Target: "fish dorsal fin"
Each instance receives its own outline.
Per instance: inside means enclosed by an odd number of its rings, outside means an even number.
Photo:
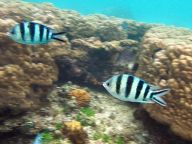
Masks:
[[[151,90],[156,90],[160,89],[160,87],[155,85],[149,85]]]

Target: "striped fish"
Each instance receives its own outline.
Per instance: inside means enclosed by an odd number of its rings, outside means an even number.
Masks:
[[[103,84],[104,88],[114,97],[123,101],[137,102],[142,103],[153,103],[155,102],[161,105],[162,106],[166,106],[166,103],[161,97],[166,94],[171,90],[169,88],[160,90],[161,89],[157,86],[151,85],[146,82],[143,80],[135,76],[127,74],[123,74],[121,75],[116,75],[109,79],[105,82]]]
[[[34,45],[39,44],[46,44],[54,39],[55,40],[62,41],[60,42],[65,42],[65,41],[57,37],[58,35],[65,34],[65,32],[53,33],[53,30],[50,28],[41,24],[34,22],[28,22],[24,21],[24,22],[19,23],[14,26],[10,32],[9,35],[13,40],[19,43],[24,44]]]

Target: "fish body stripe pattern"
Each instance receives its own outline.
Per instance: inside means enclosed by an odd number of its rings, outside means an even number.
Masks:
[[[138,96],[136,100],[139,101],[143,101],[145,92],[148,85],[142,80],[143,84],[143,85]]]
[[[36,42],[40,42],[40,36],[39,38],[40,34],[40,25],[35,23],[35,30],[34,41]]]
[[[117,77],[116,86],[116,93],[119,94],[120,94],[120,89],[122,77],[122,75],[120,75]]]
[[[48,29],[47,28],[46,37],[47,42],[49,40],[49,36],[50,30]]]
[[[128,98],[130,94],[132,86],[134,79],[135,78],[131,75],[129,75],[127,79],[126,87],[125,92],[125,97]]]
[[[149,95],[149,99],[152,99],[153,97],[153,93],[150,93]]]
[[[29,28],[31,40],[31,42],[34,42],[35,32],[35,23],[31,22],[29,24]]]
[[[25,24],[24,23],[20,23],[19,27],[20,25],[20,30],[21,36],[23,41],[25,41]]]
[[[148,84],[147,86],[144,93],[143,100],[144,101],[145,101],[149,92],[150,88],[150,86]]]
[[[39,36],[40,39],[39,39],[41,43],[43,39],[43,37],[45,26],[41,25],[39,27],[40,31]]]
[[[135,99],[137,91],[137,89],[140,79],[136,78],[138,77],[131,76],[133,77],[133,81],[131,91],[129,97],[129,99],[134,101],[137,99]]]
[[[135,99],[139,99],[137,98],[139,97],[144,84],[144,81],[140,80],[139,81],[139,82],[137,86],[136,91]]]

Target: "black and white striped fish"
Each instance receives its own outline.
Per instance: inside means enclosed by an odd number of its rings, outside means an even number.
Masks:
[[[151,85],[146,82],[143,80],[135,76],[127,74],[123,74],[121,75],[116,75],[104,82],[103,85],[108,92],[114,97],[123,101],[137,102],[142,103],[153,103],[155,102],[161,105],[162,106],[166,106],[166,103],[161,97],[169,92],[170,90],[169,88],[160,90],[161,89],[157,86]]]
[[[17,42],[23,44],[35,45],[38,44],[46,44],[51,41],[53,40],[57,40],[62,42],[66,42],[65,41],[57,37],[58,36],[66,33],[64,32],[54,33],[52,29],[44,25],[34,22],[29,22],[25,21],[20,23],[19,23],[14,26],[11,30],[9,34],[10,37]]]

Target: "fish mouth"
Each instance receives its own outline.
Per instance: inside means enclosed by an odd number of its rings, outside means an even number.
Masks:
[[[106,87],[106,83],[104,81],[102,84],[105,89]]]

